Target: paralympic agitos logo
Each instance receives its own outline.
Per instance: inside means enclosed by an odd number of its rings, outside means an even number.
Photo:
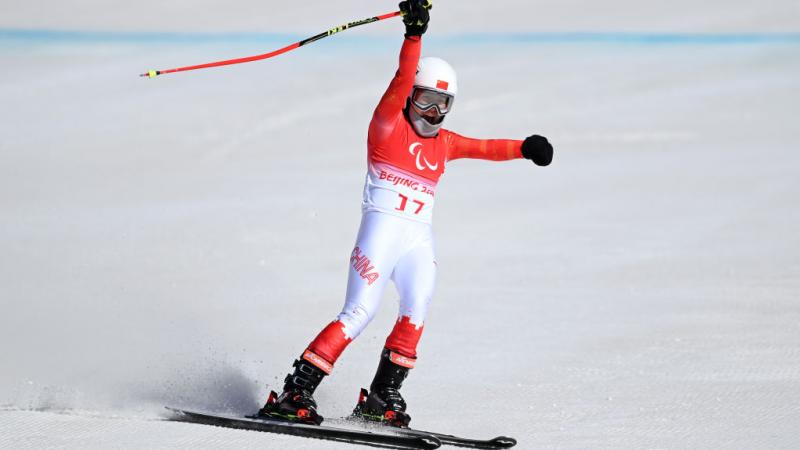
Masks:
[[[426,165],[428,169],[435,171],[438,169],[438,161],[432,165],[422,154],[422,144],[418,142],[412,143],[409,147],[409,153],[415,157],[416,167],[420,170],[424,170]],[[422,165],[421,160],[425,165]]]

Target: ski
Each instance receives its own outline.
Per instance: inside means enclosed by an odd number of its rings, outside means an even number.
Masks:
[[[504,436],[500,436],[489,439],[476,439],[435,432],[424,431],[411,428],[399,428],[376,422],[369,421],[359,418],[348,417],[340,419],[332,419],[337,423],[352,423],[357,424],[369,430],[388,430],[408,436],[432,436],[436,438],[444,445],[466,448],[483,449],[502,449],[514,447],[517,443],[516,439]]]
[[[366,408],[366,401],[369,395],[368,390],[361,388],[357,404],[351,416],[338,420],[348,423],[358,423],[370,430],[385,429],[391,429],[398,433],[408,436],[434,436],[444,445],[448,445],[467,448],[484,449],[500,449],[511,448],[517,444],[516,439],[504,436],[500,436],[485,440],[468,438],[441,433],[424,431],[406,427],[397,427],[390,424],[381,416],[365,414]]]
[[[459,447],[481,449],[500,449],[511,448],[517,444],[516,439],[504,436],[500,436],[485,440],[467,438],[434,432],[425,431],[408,428],[409,429],[399,429],[399,433],[411,436],[433,436],[439,439],[443,445],[449,445]]]
[[[240,418],[189,411],[167,407],[165,408],[174,414],[170,419],[175,421],[247,430],[280,434],[365,445],[374,447],[406,450],[427,449],[437,449],[441,444],[438,438],[422,433],[412,435],[408,434],[393,434],[354,430],[343,428],[302,424],[266,419]]]

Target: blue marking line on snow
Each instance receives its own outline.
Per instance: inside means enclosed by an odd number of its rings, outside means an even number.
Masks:
[[[480,33],[439,35],[432,38],[448,44],[481,44],[510,43],[533,44],[590,44],[663,45],[737,45],[768,44],[800,44],[800,32],[794,33],[658,33],[614,32],[541,32],[537,33]],[[155,44],[289,43],[308,37],[300,34],[260,33],[207,33],[185,32],[128,32],[39,29],[12,29],[0,28],[0,41],[20,41],[33,43],[96,44],[110,43]],[[360,41],[389,40],[396,41],[395,37],[387,35],[372,35],[366,36],[350,35],[336,38]]]
[[[126,32],[104,31],[59,30],[45,29],[8,29],[0,28],[0,41],[7,40],[47,43],[77,43],[100,44],[106,43],[159,44],[236,43],[254,43],[298,40],[297,36],[290,34],[262,33],[203,33],[181,32]]]
[[[651,45],[730,45],[753,44],[800,44],[800,33],[648,33],[606,32],[550,32],[548,33],[531,33],[465,34],[451,39],[460,39],[472,43],[556,43],[560,44],[583,43],[597,43]]]

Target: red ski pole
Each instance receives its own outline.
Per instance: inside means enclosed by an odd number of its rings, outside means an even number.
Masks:
[[[331,29],[316,35],[271,52],[264,54],[220,61],[165,70],[152,70],[140,75],[142,77],[146,77],[153,78],[159,75],[171,73],[195,70],[251,62],[271,58],[298,48],[302,46],[357,26],[363,25],[383,20],[402,15],[403,14],[399,11],[348,23]]]

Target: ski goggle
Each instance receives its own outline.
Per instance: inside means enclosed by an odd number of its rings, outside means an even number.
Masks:
[[[447,114],[451,109],[454,99],[452,95],[447,94],[437,91],[419,87],[415,87],[412,93],[411,101],[420,111],[425,112],[435,107],[440,115]]]

